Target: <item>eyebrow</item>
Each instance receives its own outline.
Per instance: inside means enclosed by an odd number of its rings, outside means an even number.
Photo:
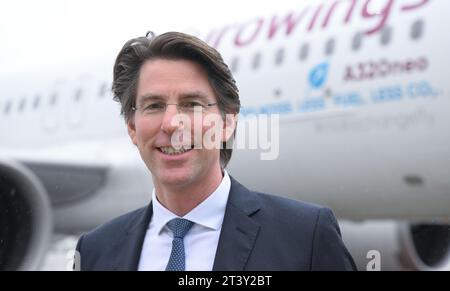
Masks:
[[[149,100],[164,100],[168,99],[167,95],[160,94],[156,93],[148,93],[143,95],[142,95],[137,98],[139,101],[139,105],[143,104],[144,103]],[[200,91],[191,91],[193,92],[188,92],[180,94],[180,99],[188,99],[199,98],[203,100],[204,101],[208,101],[208,96],[204,93]]]

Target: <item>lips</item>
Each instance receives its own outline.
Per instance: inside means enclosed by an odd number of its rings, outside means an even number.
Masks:
[[[164,146],[162,147],[158,147],[158,150],[167,155],[180,155],[187,152],[192,150],[192,146],[187,148],[184,146],[179,148],[175,148],[171,146]]]

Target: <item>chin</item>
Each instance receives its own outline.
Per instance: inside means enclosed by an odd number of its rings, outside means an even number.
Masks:
[[[175,170],[171,170],[164,173],[161,173],[158,175],[156,177],[161,184],[172,185],[178,185],[180,186],[188,184],[191,182],[192,178],[192,171],[185,170],[179,171]]]

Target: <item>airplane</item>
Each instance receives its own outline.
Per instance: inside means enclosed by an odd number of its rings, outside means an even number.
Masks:
[[[254,18],[206,31],[186,31],[198,36],[219,50],[232,71],[239,87],[242,105],[237,134],[244,142],[258,127],[252,128],[252,121],[262,116],[273,116],[278,129],[271,133],[271,143],[259,138],[257,148],[236,148],[227,171],[251,189],[330,206],[337,215],[344,239],[360,270],[450,270],[450,181],[448,177],[450,165],[450,119],[448,113],[450,106],[449,68],[446,54],[450,49],[450,36],[444,32],[450,2],[433,0],[378,1],[364,0],[332,0],[334,1],[297,2],[289,12]],[[51,72],[37,72],[0,79],[1,96],[0,105],[0,270],[34,270],[39,268],[53,233],[78,233],[89,230],[119,215],[147,204],[153,187],[150,174],[130,141],[117,103],[113,102],[110,90],[112,59],[111,63],[83,64],[71,70],[65,68]],[[273,157],[262,160],[263,154]]]

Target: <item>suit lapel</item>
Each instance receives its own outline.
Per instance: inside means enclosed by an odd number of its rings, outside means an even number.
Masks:
[[[232,270],[236,271],[245,270],[247,261],[256,241],[260,227],[261,226],[250,217],[261,208],[257,196],[240,184],[230,176],[232,182],[219,241],[213,268],[214,271]]]
[[[258,197],[231,177],[231,187],[226,209],[223,223],[213,267],[213,271],[226,270],[245,270],[246,264],[256,241],[261,226],[251,218],[261,207]],[[152,216],[152,203],[150,205],[142,209],[135,219],[131,220],[127,227],[123,230],[123,234],[117,234],[120,239],[112,246],[110,255],[107,257],[112,258],[111,270],[133,271],[137,270],[143,244],[149,223]]]
[[[125,234],[121,236],[121,240],[114,245],[112,253],[112,257],[114,258],[112,266],[114,270],[129,271],[136,271],[137,269],[144,240],[149,223],[152,216],[152,205],[150,202],[150,205],[142,209],[142,212],[138,215],[136,219],[130,222],[125,230]]]

